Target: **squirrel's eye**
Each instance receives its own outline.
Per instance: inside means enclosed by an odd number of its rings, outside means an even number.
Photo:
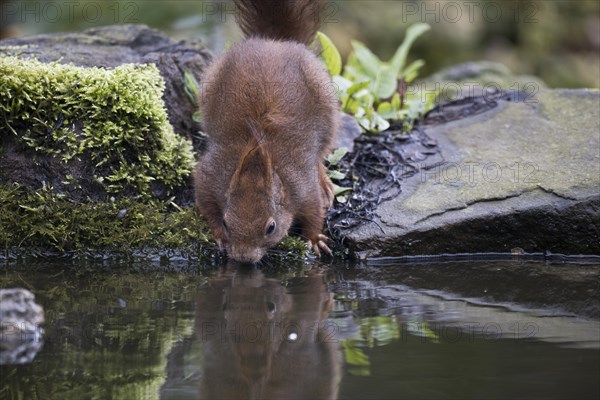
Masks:
[[[272,234],[274,231],[276,227],[276,225],[275,221],[272,221],[267,228],[266,233],[268,235]]]

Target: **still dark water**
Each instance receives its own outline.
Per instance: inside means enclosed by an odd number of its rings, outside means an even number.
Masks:
[[[600,397],[600,342],[598,264],[556,264],[517,262],[398,264],[367,266],[296,265],[276,270],[232,266],[212,267],[188,266],[169,271],[149,265],[127,266],[109,264],[91,267],[54,264],[0,268],[0,288],[22,287],[31,290],[45,311],[43,342],[33,361],[23,365],[1,365],[0,399],[235,399],[239,398],[306,399],[332,398],[349,399],[496,399],[536,398],[543,399],[596,399]]]

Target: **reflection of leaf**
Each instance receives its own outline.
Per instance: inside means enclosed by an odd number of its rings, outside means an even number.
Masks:
[[[370,376],[370,368],[364,367],[361,368],[357,367],[352,367],[354,368],[349,368],[348,371],[351,375],[358,376]]]
[[[320,42],[321,46],[321,54],[322,56],[328,71],[332,76],[339,75],[342,69],[342,60],[339,52],[331,40],[325,34],[321,32],[317,32],[317,36]]]
[[[424,322],[410,322],[406,324],[407,330],[410,333],[416,336],[429,338],[433,343],[440,343],[438,335],[430,328],[428,323],[423,321]]]
[[[370,366],[370,361],[368,357],[364,353],[361,349],[354,347],[346,347],[345,349],[346,359],[347,363],[352,365],[363,366]]]
[[[342,345],[344,353],[344,358],[347,365],[349,366],[348,371],[351,374],[357,376],[370,376],[370,361],[368,357],[361,349],[356,346],[356,342],[353,340],[343,340]]]
[[[371,317],[361,318],[360,323],[360,330],[361,340],[365,342],[368,347],[385,345],[396,339],[400,339],[400,333],[396,319],[394,316],[380,316],[376,317]]]

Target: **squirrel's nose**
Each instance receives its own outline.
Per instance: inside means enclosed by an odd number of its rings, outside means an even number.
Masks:
[[[234,246],[230,246],[232,247],[228,253],[230,257],[239,262],[248,263],[256,263],[260,261],[264,256],[264,252],[259,248],[242,248]]]

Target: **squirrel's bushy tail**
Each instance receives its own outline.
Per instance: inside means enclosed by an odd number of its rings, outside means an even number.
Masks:
[[[324,6],[324,0],[234,0],[237,11],[237,21],[243,33],[248,37],[259,37],[277,40],[285,40],[298,42],[306,44],[310,44],[319,28],[321,23],[321,17]]]

